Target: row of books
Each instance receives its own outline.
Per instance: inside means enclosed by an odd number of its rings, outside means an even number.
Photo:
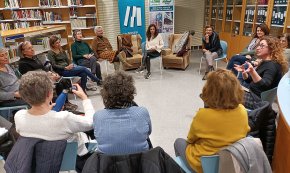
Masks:
[[[287,4],[288,0],[274,0],[274,4]]]
[[[39,0],[39,6],[62,6],[62,4],[61,0]]]
[[[227,8],[226,11],[226,20],[232,20],[233,10],[232,8]]]
[[[273,8],[272,19],[271,24],[280,25],[284,25],[284,23],[286,15],[286,7],[275,7]]]
[[[86,28],[87,27],[86,20],[87,19],[73,19],[69,20],[71,21],[71,27],[74,28]]]
[[[28,19],[26,18],[33,19],[42,19],[42,13],[44,13],[40,10],[19,10],[15,11],[12,11],[12,19],[16,20],[21,19]]]
[[[15,29],[22,28],[27,28],[31,26],[40,26],[41,24],[41,22],[36,22],[30,23],[32,22],[20,21],[22,22],[6,23],[0,23],[0,30],[3,31]]]
[[[22,7],[22,5],[21,0],[4,0],[4,4],[5,8],[18,8]]]
[[[253,22],[254,18],[255,10],[255,8],[247,8],[245,12],[245,17],[244,21],[247,22]]]
[[[50,21],[48,22],[57,21],[62,21],[62,18],[60,14],[53,12],[45,12],[43,16],[44,17],[44,21]]]
[[[76,5],[79,6],[83,5],[83,4],[82,0],[68,0],[68,6]]]
[[[257,16],[257,21],[258,23],[262,23],[266,22],[267,11],[267,7],[258,7]]]

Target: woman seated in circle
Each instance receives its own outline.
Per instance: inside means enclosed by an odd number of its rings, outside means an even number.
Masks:
[[[147,70],[147,74],[145,76],[144,75],[145,79],[149,79],[151,76],[151,68],[150,59],[153,58],[159,57],[161,55],[161,51],[164,46],[164,43],[162,37],[158,32],[157,28],[155,24],[150,24],[146,32],[146,50],[147,51],[143,52],[142,62],[141,66],[137,69],[137,72],[140,72],[144,70],[145,69],[144,64],[145,64]]]
[[[134,81],[132,76],[128,75],[121,71],[113,74],[110,74],[103,82],[103,87],[101,90],[101,94],[105,108],[105,109],[97,111],[94,116],[94,134],[98,143],[98,147],[99,151],[106,154],[119,155],[136,153],[144,151],[149,149],[150,143],[148,140],[151,133],[151,122],[148,110],[144,107],[139,107],[133,100],[136,93],[136,89],[134,85]]]
[[[202,172],[202,169],[200,159],[201,156],[211,155],[215,154],[222,148],[232,144],[246,136],[250,129],[248,125],[248,119],[247,112],[244,106],[242,105],[244,92],[241,87],[239,82],[236,77],[230,70],[218,69],[217,70],[209,73],[207,77],[207,81],[202,90],[201,98],[204,102],[206,108],[200,108],[194,117],[192,121],[188,135],[187,140],[179,138],[175,141],[174,146],[176,155],[181,157],[187,165],[188,168],[193,170],[196,172]]]
[[[286,58],[287,62],[288,60],[288,65],[290,65],[289,63],[290,61],[290,34],[286,33],[284,33],[279,36],[278,37],[280,40],[280,42],[282,46],[283,49],[284,47],[284,54]]]
[[[83,66],[90,68],[92,73],[97,76],[100,80],[102,80],[101,69],[100,65],[97,61],[97,58],[90,46],[84,41],[83,40],[82,30],[74,30],[73,35],[74,41],[75,41],[71,46],[72,56],[74,63],[78,65]]]
[[[53,68],[55,72],[56,72],[60,75],[66,77],[77,76],[81,77],[81,87],[85,92],[87,80],[87,76],[89,77],[95,82],[99,85],[101,85],[101,80],[90,72],[86,67],[73,65],[70,61],[66,53],[62,48],[60,42],[61,44],[61,39],[54,35],[50,37],[49,42],[51,49],[48,53],[48,58],[51,62]]]
[[[242,75],[244,82],[248,83],[249,92],[245,92],[245,107],[249,109],[253,109],[253,105],[257,102],[261,100],[260,97],[262,92],[277,87],[282,76],[284,74],[288,71],[288,64],[285,58],[283,50],[280,43],[279,39],[270,36],[266,36],[261,39],[259,44],[256,49],[257,58],[261,60],[261,61],[257,67],[258,68],[254,68],[251,63],[247,62],[242,65],[236,65],[235,69],[240,72],[242,72]],[[246,70],[245,66],[249,67]]]
[[[262,23],[262,24],[257,25],[256,28],[253,38],[247,48],[243,50],[240,54],[233,56],[230,60],[227,66],[227,69],[232,70],[237,76],[237,72],[234,68],[234,65],[241,65],[245,63],[247,61],[253,61],[253,63],[256,59],[255,55],[256,49],[259,44],[259,43],[263,37],[269,35],[270,31],[267,25]]]
[[[88,141],[87,136],[83,133],[77,133],[92,130],[93,126],[93,119],[94,109],[91,102],[78,84],[77,86],[76,84],[77,90],[71,90],[75,94],[82,100],[85,116],[76,115],[67,111],[56,112],[52,110],[53,105],[51,104],[53,95],[53,84],[45,71],[31,71],[22,76],[19,88],[19,92],[22,99],[32,107],[27,110],[20,110],[15,115],[15,122],[16,130],[21,136],[28,137],[37,138],[49,141],[59,140],[78,141],[78,156],[83,159],[88,158],[89,154],[85,145]],[[79,167],[77,162],[77,169],[81,170],[83,165]],[[82,163],[81,159],[78,160]]]

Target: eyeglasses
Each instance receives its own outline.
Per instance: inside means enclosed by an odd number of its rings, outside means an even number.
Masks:
[[[259,44],[257,47],[257,48],[260,47],[262,49],[268,47],[268,45]]]

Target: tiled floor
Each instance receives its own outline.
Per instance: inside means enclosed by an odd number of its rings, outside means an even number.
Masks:
[[[152,123],[152,133],[150,137],[153,144],[153,146],[161,146],[166,152],[172,156],[174,156],[174,151],[173,144],[176,138],[181,137],[186,138],[192,119],[198,109],[203,106],[203,101],[198,97],[205,82],[201,80],[202,76],[198,74],[200,57],[201,53],[198,51],[193,51],[189,67],[185,70],[165,69],[161,75],[159,67],[159,60],[152,60],[152,75],[150,79],[144,79],[143,74],[138,74],[133,71],[126,71],[134,77],[137,90],[137,94],[135,98],[136,104],[146,107],[149,111]],[[89,98],[93,101],[94,107],[96,110],[104,108],[100,94],[99,95],[99,89],[96,91],[88,91]],[[77,103],[82,110],[82,107],[79,100],[73,100],[75,97],[71,97],[73,103]],[[113,67],[110,63],[108,71],[110,73],[114,72]],[[104,74],[106,76],[105,63],[101,63]],[[225,62],[219,62],[219,67],[225,67]],[[0,161],[0,173],[2,166]]]
[[[173,144],[176,138],[181,137],[186,138],[193,117],[198,109],[203,106],[203,101],[198,97],[205,82],[201,80],[202,76],[198,74],[199,64],[201,53],[198,51],[193,51],[190,65],[185,71],[173,69],[165,69],[161,75],[159,68],[159,60],[152,60],[152,75],[150,79],[144,79],[143,74],[139,74],[134,71],[126,71],[133,76],[136,84],[137,92],[135,99],[136,103],[147,108],[150,114],[152,123],[152,133],[150,137],[154,146],[160,146],[168,153],[172,156],[174,156],[174,151]],[[105,108],[104,107],[98,90],[97,92],[89,91],[88,93],[93,102],[94,106],[96,110]],[[109,73],[113,73],[113,66],[109,63]],[[219,67],[225,67],[226,63],[224,62],[219,62]],[[105,73],[105,67],[101,64]],[[205,71],[202,68],[202,73]]]

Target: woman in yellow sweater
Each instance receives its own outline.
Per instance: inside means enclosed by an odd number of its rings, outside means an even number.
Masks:
[[[247,112],[244,106],[242,105],[244,93],[235,75],[230,71],[222,69],[217,69],[219,70],[209,73],[207,81],[202,91],[201,98],[204,102],[206,108],[200,108],[193,120],[186,140],[180,138],[176,140],[174,144],[176,156],[181,156],[183,159],[193,171],[200,173],[202,170],[200,159],[201,156],[212,155],[218,152],[222,148],[232,144],[242,138],[246,137],[249,130]]]

